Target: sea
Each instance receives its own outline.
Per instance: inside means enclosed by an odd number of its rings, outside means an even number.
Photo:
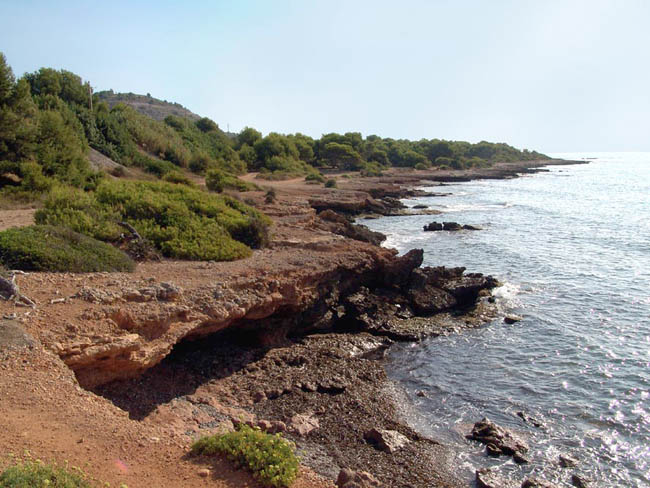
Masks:
[[[534,475],[567,487],[574,472],[591,480],[594,487],[650,487],[650,153],[564,153],[552,157],[589,162],[582,165],[549,166],[542,172],[504,180],[482,180],[421,188],[449,195],[403,200],[408,207],[423,204],[440,211],[442,215],[386,217],[359,222],[387,235],[385,246],[395,248],[402,254],[413,248],[424,248],[424,265],[466,266],[467,271],[492,274],[503,284],[495,290],[500,316],[483,327],[415,343],[404,343],[392,348],[387,364],[388,375],[406,390],[416,411],[411,420],[423,433],[457,447],[456,470],[471,485],[476,468],[491,467],[518,481]],[[519,466],[507,457],[487,457],[483,445],[464,439],[474,422],[485,417],[525,435],[530,445],[530,463]],[[435,220],[480,226],[481,231],[423,232],[423,225]],[[560,468],[558,455],[567,455],[579,460],[576,468]],[[518,314],[524,319],[510,326],[502,320],[506,314]],[[519,411],[541,423],[539,428],[521,420]]]

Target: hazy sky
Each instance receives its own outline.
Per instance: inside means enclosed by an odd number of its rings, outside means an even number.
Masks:
[[[318,138],[322,133],[354,131],[396,138],[438,138],[475,141],[484,139],[547,152],[565,151],[650,150],[650,0],[572,1],[537,0],[431,1],[305,1],[59,1],[0,0],[0,46],[17,76],[44,66],[73,71],[91,82],[93,88],[145,94],[177,102],[216,121],[222,128],[237,131],[248,125],[265,132],[302,132]]]

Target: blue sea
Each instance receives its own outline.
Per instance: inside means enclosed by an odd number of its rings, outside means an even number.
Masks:
[[[389,376],[408,391],[418,412],[413,421],[421,431],[458,447],[457,466],[459,474],[471,481],[476,468],[492,466],[515,479],[538,475],[563,486],[570,486],[571,473],[580,473],[601,487],[650,487],[650,153],[553,154],[559,158],[585,160],[590,164],[547,167],[549,171],[507,180],[481,180],[428,189],[452,193],[443,197],[425,197],[403,201],[408,205],[425,204],[444,213],[437,216],[388,217],[360,222],[389,236],[385,245],[403,253],[413,248],[424,248],[426,265],[465,266],[468,271],[492,274],[504,284],[495,291],[502,316],[480,329],[393,347],[387,366]],[[487,458],[482,447],[463,438],[473,423],[486,416],[507,427],[523,432],[531,444],[531,464],[518,466],[508,458]],[[482,226],[482,231],[422,232],[422,226],[434,220]],[[557,464],[558,454],[567,454],[580,460],[577,468],[563,469]],[[545,424],[538,429],[522,421],[515,413],[522,411]],[[503,315],[512,313],[524,316],[522,321],[509,326],[503,322]],[[424,390],[426,397],[415,395]]]

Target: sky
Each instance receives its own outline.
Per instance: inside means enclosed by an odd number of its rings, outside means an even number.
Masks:
[[[457,140],[502,142],[547,153],[567,151],[650,151],[650,0],[514,0],[344,1],[332,0],[216,1],[64,1],[0,0],[0,48],[17,76],[46,67],[71,70],[90,82],[94,89],[145,94],[181,104],[235,133],[247,126],[266,132],[303,133],[317,138],[326,133],[354,131],[386,137],[413,139],[434,138]]]

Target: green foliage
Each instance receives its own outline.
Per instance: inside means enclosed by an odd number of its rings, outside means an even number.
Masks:
[[[428,162],[424,163],[425,162],[420,162],[416,164],[414,168],[417,170],[425,170],[430,168],[430,164]]]
[[[179,105],[155,101],[161,110],[151,108],[154,101],[150,96],[102,92],[94,96],[91,110],[89,83],[69,71],[46,68],[25,75],[17,81],[4,55],[0,52],[0,190],[6,193],[37,196],[58,181],[85,189],[96,187],[99,178],[87,165],[87,151],[89,146],[125,166],[136,166],[159,177],[179,181],[176,174],[165,176],[181,167],[202,175],[212,170],[220,170],[230,175],[240,175],[248,170],[259,171],[261,179],[276,180],[314,174],[315,168],[322,166],[377,175],[390,166],[418,168],[437,166],[463,168],[488,166],[496,162],[542,159],[547,157],[534,151],[521,151],[503,143],[448,141],[436,139],[415,141],[390,139],[372,135],[365,138],[358,132],[328,133],[317,140],[300,133],[288,135],[271,133],[264,137],[255,129],[247,127],[234,138],[228,136],[209,118],[199,118]],[[40,166],[41,172],[36,171],[25,163],[34,163]],[[244,186],[233,179],[234,186],[244,192]],[[308,181],[318,181],[318,176],[309,176]]]
[[[291,443],[283,438],[278,434],[271,435],[249,427],[243,424],[239,430],[222,435],[209,436],[201,438],[192,445],[191,452],[195,455],[213,455],[220,454],[224,455],[238,466],[250,471],[259,482],[268,487],[289,487],[298,476],[299,464]]]
[[[210,194],[197,188],[163,182],[124,181],[118,180],[112,181],[104,180],[94,193],[84,192],[67,187],[54,187],[45,202],[45,208],[37,212],[35,216],[37,223],[64,226],[104,241],[118,241],[122,232],[117,222],[125,221],[134,226],[141,236],[149,240],[164,256],[181,259],[198,260],[233,260],[249,256],[251,247],[256,248],[262,246],[268,239],[267,230],[270,220],[254,209],[230,197]]]
[[[206,185],[209,190],[219,193],[223,192],[224,189],[230,189],[242,192],[259,190],[258,189],[257,185],[241,180],[234,175],[229,174],[217,169],[208,171],[206,175]]]
[[[133,271],[135,264],[127,255],[110,245],[87,236],[77,233],[66,228],[43,225],[10,229],[0,232],[0,260],[6,268],[30,271],[79,272],[120,271]]]
[[[325,182],[325,178],[320,172],[314,171],[315,172],[310,172],[305,178],[306,183],[307,182],[312,182],[323,183]]]
[[[324,186],[327,188],[335,188],[337,187],[337,183],[335,179],[329,179],[325,182]]]
[[[364,166],[361,171],[361,175],[368,177],[378,177],[383,175],[382,168],[378,163],[374,162],[369,162],[364,164]]]
[[[42,463],[38,461],[25,461],[8,468],[0,475],[0,488],[91,488],[91,484],[86,480],[83,474],[79,470],[74,468],[70,470],[56,465]]]
[[[162,180],[170,183],[181,184],[188,186],[193,187],[195,186],[193,182],[185,175],[178,171],[170,171],[163,176]]]
[[[205,117],[198,120],[195,124],[198,129],[202,132],[218,131],[219,129],[218,125],[210,119]]]
[[[363,161],[360,155],[352,146],[345,144],[340,144],[336,142],[331,142],[326,144],[320,155],[323,164],[345,170],[360,170],[363,166]]]

